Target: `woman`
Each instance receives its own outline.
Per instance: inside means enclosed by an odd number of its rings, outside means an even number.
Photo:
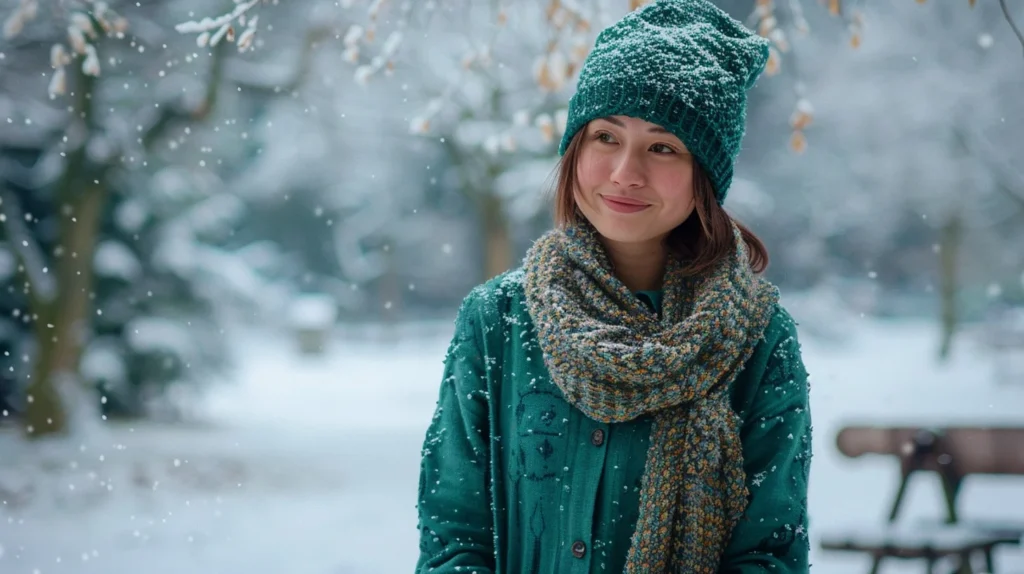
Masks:
[[[809,552],[806,507],[811,432],[807,382],[793,320],[779,305],[777,289],[760,277],[768,258],[762,243],[722,209],[745,127],[746,92],[764,68],[768,44],[705,0],[657,0],[601,32],[581,72],[562,142],[556,202],[557,227],[532,246],[522,267],[474,289],[460,308],[436,410],[424,443],[418,503],[422,543],[417,572],[477,574],[807,572]]]

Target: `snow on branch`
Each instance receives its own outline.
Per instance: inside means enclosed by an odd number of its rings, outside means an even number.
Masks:
[[[521,76],[533,83],[524,87],[544,96],[557,93],[569,85],[583,65],[592,44],[595,22],[601,20],[599,3],[594,1],[551,0],[535,20],[516,22],[518,30],[536,30],[540,40],[535,46],[523,47],[532,52],[532,66]],[[470,49],[463,53],[446,85],[430,98],[408,124],[411,133],[424,135],[436,130],[437,118],[448,108],[460,105],[458,96],[475,78],[483,81],[494,93],[506,93],[516,89],[502,84],[494,70],[496,62],[504,61],[503,54],[495,54],[497,38],[511,33],[518,37],[522,32],[510,32],[509,21],[533,12],[499,7],[488,16],[491,25],[467,29],[467,35],[482,31],[486,38],[472,37],[466,39]],[[808,34],[809,29],[800,0],[789,0],[781,6],[769,0],[751,0],[754,8],[747,25],[771,42],[767,76],[779,74],[782,57],[793,50],[789,34]],[[550,105],[544,104],[540,110],[517,110],[510,126],[491,121],[493,134],[474,134],[474,141],[492,155],[517,150],[515,131],[527,126],[539,132],[544,143],[552,143],[559,135],[565,118],[551,117]],[[345,59],[354,65],[356,82],[364,83],[380,70],[391,71],[392,46],[386,42],[379,56],[361,59],[360,52],[373,42],[373,31],[376,27],[375,14],[371,14],[366,22],[355,21],[344,36]],[[790,120],[793,132],[789,146],[797,153],[806,149],[805,131],[813,122],[813,106],[801,91],[802,82],[797,78],[797,96]],[[841,14],[839,2],[829,8],[850,23],[854,46],[859,45],[860,13],[854,10]],[[634,10],[648,4],[650,0],[631,0],[622,7]],[[381,18],[385,22],[404,22],[409,16],[403,11],[400,17]],[[457,117],[476,116],[476,110],[458,110]],[[423,11],[434,9],[432,3],[416,4]]]
[[[394,59],[404,39],[403,31],[408,25],[412,12],[413,2],[404,2],[398,17],[394,20],[395,28],[385,40],[379,53],[371,58],[369,63],[358,65],[353,78],[361,85],[366,85],[373,76],[381,72],[389,74],[394,70]],[[343,39],[344,50],[343,59],[354,64],[359,64],[362,47],[373,43],[376,37],[377,23],[385,0],[373,0],[367,8],[367,24],[354,23],[350,26]],[[428,2],[422,5],[423,9],[430,12],[436,9],[436,3]]]
[[[68,18],[67,39],[70,51],[60,42],[51,45],[50,60],[51,67],[55,70],[48,87],[48,93],[52,99],[65,94],[67,90],[67,75],[65,69],[75,58],[82,57],[81,69],[84,74],[95,77],[101,74],[101,65],[94,42],[99,39],[101,31],[110,37],[124,38],[124,34],[128,27],[128,21],[110,8],[105,1],[93,2],[89,10],[72,10]]]
[[[207,17],[197,21],[190,21],[177,24],[174,29],[182,34],[198,33],[196,43],[201,47],[216,46],[223,38],[232,43],[236,41],[235,22],[244,30],[237,37],[237,45],[240,52],[244,52],[251,47],[257,27],[258,15],[249,16],[248,12],[263,0],[235,0],[235,8],[229,12],[213,18]]]
[[[34,19],[38,13],[38,4],[36,0],[22,0],[10,15],[4,20],[3,31],[5,39],[12,39],[21,33],[27,23]]]
[[[466,131],[457,139],[472,147],[481,147],[490,155],[517,152],[519,135],[525,135],[534,141],[538,133],[545,145],[553,143],[564,123],[564,118],[552,118],[551,100],[547,96],[565,89],[582,66],[592,42],[593,22],[599,10],[596,3],[560,0],[552,2],[538,13],[520,7],[510,13],[500,6],[487,15],[490,25],[481,28],[469,27],[467,35],[480,30],[486,36],[465,38],[468,49],[459,56],[458,65],[443,86],[409,122],[409,132],[424,135],[434,130],[435,120],[445,108],[460,107],[454,115],[463,119],[461,127],[473,127],[469,130],[440,125],[441,130]],[[492,117],[501,110],[478,110],[475,103],[460,101],[466,86],[477,84],[474,80],[481,81],[489,93],[504,95],[526,91],[537,93],[541,98],[537,109],[518,109],[510,119]],[[524,83],[510,86],[495,69],[504,61],[505,50],[535,52],[521,75]],[[510,31],[510,20],[525,17],[531,19],[518,23],[520,30],[535,30],[534,36]],[[351,51],[364,36],[350,31],[345,41]],[[507,38],[508,46],[498,44],[500,38]],[[358,81],[360,72],[363,66],[356,70]]]
[[[6,236],[16,253],[26,273],[34,297],[47,304],[55,300],[57,293],[57,285],[53,275],[49,271],[45,263],[45,257],[43,251],[24,223],[24,215],[17,197],[5,187],[0,186],[0,221],[5,231]]]
[[[199,98],[181,96],[177,101],[165,104],[148,113],[156,114],[150,120],[141,122],[146,127],[142,140],[143,148],[148,149],[159,138],[172,123],[183,120],[198,121],[206,118],[215,105],[222,83],[228,83],[251,92],[258,91],[269,93],[291,93],[305,80],[311,65],[312,50],[320,40],[328,34],[330,28],[316,25],[308,30],[298,63],[280,67],[283,72],[271,78],[266,77],[266,65],[234,61],[227,63],[227,44],[210,42],[213,48],[211,65],[205,85],[205,90]]]

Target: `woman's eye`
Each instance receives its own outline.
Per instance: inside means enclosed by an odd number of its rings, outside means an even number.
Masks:
[[[655,144],[650,149],[656,153],[663,154],[668,154],[673,153],[676,151],[669,146],[664,144]]]
[[[605,132],[601,132],[596,135],[596,139],[601,142],[606,143],[610,143],[615,142],[611,135]]]

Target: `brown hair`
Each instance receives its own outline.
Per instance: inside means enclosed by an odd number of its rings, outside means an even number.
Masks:
[[[682,254],[688,261],[685,268],[687,275],[697,274],[710,268],[722,259],[734,253],[736,248],[732,226],[734,222],[740,231],[748,252],[750,266],[755,273],[763,273],[769,262],[769,255],[762,241],[749,229],[729,215],[716,200],[711,180],[695,161],[693,177],[695,208],[693,213],[669,234],[668,243],[670,248]],[[586,125],[577,132],[570,142],[558,165],[555,187],[555,222],[561,228],[580,222],[584,217],[577,208],[573,191],[577,184],[576,169]]]

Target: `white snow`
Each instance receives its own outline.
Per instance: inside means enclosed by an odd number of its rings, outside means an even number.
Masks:
[[[131,198],[122,202],[117,208],[114,215],[117,225],[124,231],[131,233],[138,232],[149,217],[149,212],[147,207],[143,201],[135,198]]]
[[[126,326],[127,341],[132,348],[140,352],[159,352],[164,351],[175,354],[187,361],[197,354],[195,339],[189,334],[187,326],[183,323],[166,317],[148,316],[139,316],[132,319]]]
[[[309,293],[296,296],[292,302],[289,309],[291,326],[298,328],[329,329],[333,324],[337,315],[337,303],[330,295]]]
[[[12,252],[6,248],[0,247],[0,282],[7,282],[14,276],[17,271],[17,260]]]
[[[88,381],[102,381],[111,386],[120,384],[125,382],[127,378],[127,368],[123,354],[117,344],[107,339],[101,338],[90,343],[83,353],[80,370],[84,379]]]
[[[102,241],[97,247],[94,257],[94,266],[97,273],[104,276],[119,278],[129,282],[138,277],[142,270],[142,266],[130,249],[123,242],[108,239]]]
[[[759,216],[770,216],[776,208],[776,199],[765,189],[751,179],[735,176],[728,191],[730,203],[729,212],[741,220],[752,219]]]
[[[219,193],[197,203],[189,209],[188,219],[194,231],[201,233],[213,233],[228,228],[239,221],[245,214],[245,205],[237,196],[227,193]]]
[[[504,172],[495,179],[494,184],[497,193],[509,203],[508,210],[517,220],[528,220],[549,204],[550,196],[545,193],[531,193],[526,190],[552,189],[557,181],[555,171],[556,163],[549,158],[526,160],[519,162],[513,167]]]
[[[286,336],[246,329],[229,335],[240,358],[236,385],[215,387],[198,407],[199,421],[184,426],[118,425],[82,444],[65,443],[28,447],[11,432],[0,432],[0,542],[0,573],[129,574],[145,563],[147,573],[258,574],[262,573],[365,574],[411,572],[417,555],[416,500],[420,448],[437,394],[447,336],[409,337],[388,345],[340,330],[328,356],[299,356]],[[833,574],[867,572],[864,558],[818,552],[817,537],[825,530],[860,524],[881,525],[896,485],[897,467],[890,460],[846,460],[834,450],[834,435],[843,424],[870,421],[901,423],[1020,423],[1024,405],[1024,387],[992,384],[989,361],[968,343],[947,366],[933,364],[936,330],[932,324],[884,323],[848,318],[850,334],[839,343],[803,337],[805,359],[813,380],[814,458],[810,488],[810,508],[814,571]],[[976,478],[965,483],[962,499],[964,518],[1012,519],[1024,515],[1024,479]],[[941,515],[941,494],[933,477],[921,476],[911,482],[905,507],[906,519]],[[998,568],[1024,568],[1024,551],[1004,550],[997,554]],[[908,562],[883,566],[882,572],[920,572],[924,565]]]

